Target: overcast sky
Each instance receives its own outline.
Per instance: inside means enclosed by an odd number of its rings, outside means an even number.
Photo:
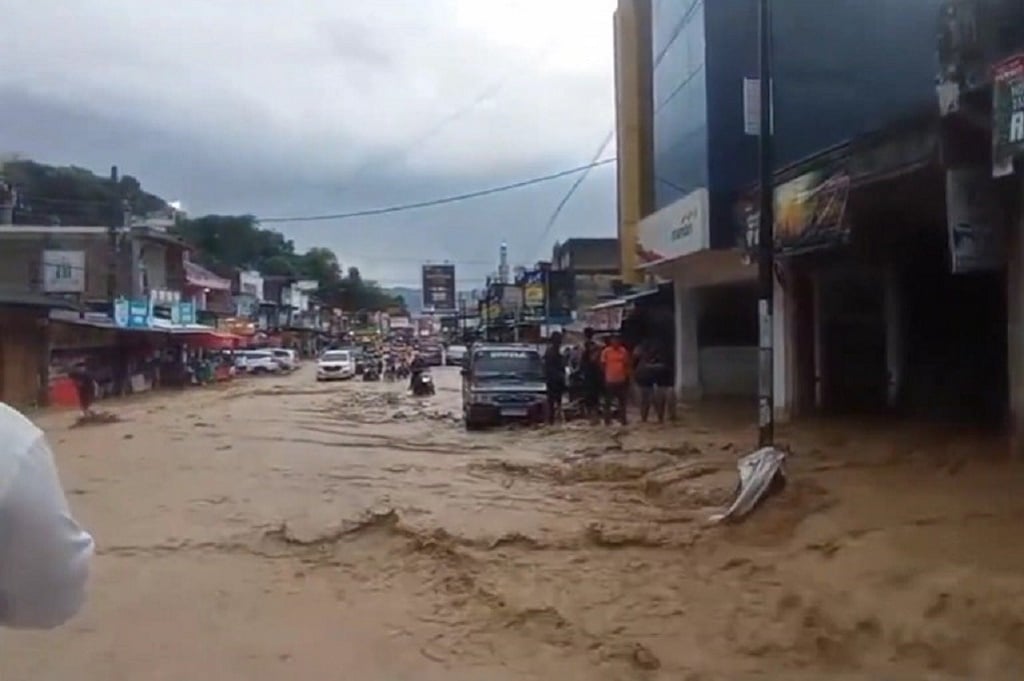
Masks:
[[[614,124],[612,0],[178,0],[158,3],[133,0],[0,0],[4,29],[0,91],[4,121],[0,128],[0,150],[58,164],[76,163],[105,173],[113,163],[167,200],[181,200],[191,214],[245,212],[267,217],[341,212],[423,200],[486,188],[589,163]],[[389,284],[418,284],[420,261],[455,261],[461,288],[477,285],[495,266],[499,241],[506,238],[515,264],[549,256],[553,241],[571,236],[613,236],[615,232],[614,164],[593,170],[549,235],[541,240],[547,218],[573,182],[572,177],[503,194],[446,206],[357,220],[276,225],[303,248],[321,244],[335,249],[341,261]],[[614,141],[603,155],[614,155]]]

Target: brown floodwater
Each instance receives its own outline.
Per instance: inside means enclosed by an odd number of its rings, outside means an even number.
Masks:
[[[121,420],[73,429],[71,413],[39,415],[54,445],[71,504],[99,542],[89,602],[80,616],[60,631],[3,634],[3,681],[88,681],[358,679],[362,681],[630,679],[1011,679],[1024,667],[1024,475],[1019,464],[1002,461],[997,440],[960,429],[859,422],[808,423],[781,431],[790,452],[790,484],[739,526],[713,526],[706,519],[729,501],[736,484],[735,462],[754,442],[748,408],[683,409],[679,424],[608,427],[583,424],[467,434],[460,425],[457,369],[437,370],[438,395],[420,400],[405,394],[402,384],[315,383],[309,366],[288,377],[240,380],[226,387],[157,394],[107,405]]]

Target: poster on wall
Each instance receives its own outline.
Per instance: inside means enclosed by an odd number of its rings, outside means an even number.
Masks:
[[[952,273],[958,273],[997,270],[1003,266],[1005,252],[1002,226],[1004,219],[999,209],[1001,203],[996,195],[994,182],[983,167],[950,168],[946,175],[946,190],[948,239]]]
[[[1018,54],[996,64],[993,68],[993,125],[992,138],[993,176],[999,177],[1013,173],[1013,159],[1024,154],[1024,54]]]
[[[845,215],[850,186],[850,178],[844,167],[836,165],[817,168],[776,186],[774,192],[775,223],[774,228],[775,250],[784,253],[801,252],[837,246],[848,241],[850,227]],[[741,234],[741,245],[753,256],[757,248],[760,219],[759,192],[755,190],[737,205],[737,217]]]
[[[43,250],[42,255],[43,289],[44,293],[81,293],[85,292],[86,276],[86,269],[85,252],[78,250]]]
[[[422,295],[423,307],[428,310],[441,311],[456,311],[456,289],[455,266],[451,264],[429,265],[422,266]]]

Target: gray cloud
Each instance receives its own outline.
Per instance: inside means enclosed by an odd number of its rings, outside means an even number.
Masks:
[[[0,77],[5,119],[0,129],[0,148],[50,162],[82,164],[102,172],[114,162],[165,198],[182,200],[191,212],[247,212],[268,216],[350,211],[471,191],[585,163],[613,123],[611,0],[382,0],[375,2],[312,0],[291,3],[195,0],[140,5],[124,0],[0,0],[5,22],[5,67]],[[610,166],[594,170],[544,243],[538,242],[547,217],[572,182],[570,178],[465,203],[351,221],[275,225],[302,246],[327,245],[371,276],[393,283],[416,283],[419,259],[456,261],[463,285],[471,285],[492,269],[500,239],[508,239],[513,258],[526,262],[546,254],[555,238],[614,234],[614,172]]]

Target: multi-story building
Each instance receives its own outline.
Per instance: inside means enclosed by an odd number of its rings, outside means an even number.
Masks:
[[[962,364],[952,353],[957,345],[941,327],[934,293],[943,291],[951,308],[975,314],[966,326],[986,329],[979,312],[1000,285],[993,271],[973,277],[950,276],[950,231],[944,199],[949,181],[939,156],[944,145],[936,99],[936,30],[944,0],[789,0],[773,3],[773,123],[776,271],[776,306],[774,319],[776,404],[784,414],[805,409],[898,408],[979,392],[982,373],[959,368],[939,385],[927,363]],[[650,31],[633,28],[635,40],[650,39],[650,187],[642,182],[647,162],[630,145],[642,144],[644,103],[625,106],[623,94],[645,98],[644,74],[635,74],[640,60],[623,47],[623,17],[645,15],[644,0],[622,0],[619,7],[618,58],[620,153],[620,175],[620,232],[628,237],[628,223],[641,213],[636,243],[640,270],[674,284],[677,388],[698,394],[723,364],[751,394],[756,386],[757,318],[750,236],[756,232],[758,21],[758,0],[650,2]],[[959,354],[999,355],[979,334]],[[624,71],[633,71],[633,86],[621,88]],[[641,208],[645,195],[653,196],[650,215]],[[1018,0],[973,0],[979,3],[1019,4]],[[642,194],[631,203],[622,197],[628,191]]]
[[[556,243],[552,251],[551,268],[552,273],[568,272],[567,292],[572,311],[582,311],[617,294],[621,283],[618,238],[571,238],[563,242]],[[563,275],[553,274],[556,280]]]

